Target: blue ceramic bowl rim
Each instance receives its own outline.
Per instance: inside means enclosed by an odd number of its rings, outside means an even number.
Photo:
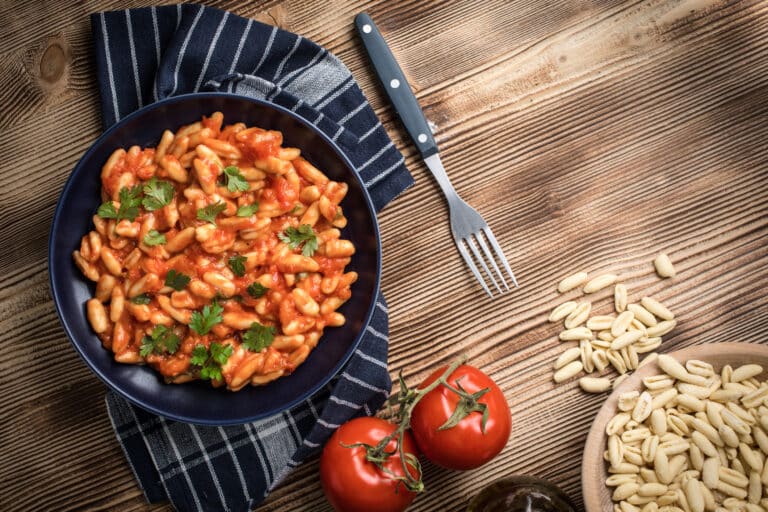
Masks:
[[[381,238],[375,208],[365,185],[349,158],[333,140],[304,118],[281,106],[261,99],[231,93],[215,92],[180,94],[150,104],[133,112],[111,126],[98,137],[78,161],[64,185],[56,205],[48,239],[48,260],[49,284],[57,315],[68,339],[87,366],[111,389],[134,404],[148,411],[171,420],[202,425],[223,426],[247,423],[275,415],[293,407],[315,394],[339,372],[355,352],[373,316],[380,288],[382,262],[381,257]],[[105,139],[130,120],[143,115],[148,111],[167,105],[183,102],[193,98],[202,99],[214,97],[227,97],[252,103],[275,110],[292,118],[319,136],[332,150],[336,152],[360,186],[372,220],[377,249],[376,260],[376,274],[373,298],[358,333],[345,354],[325,377],[296,398],[277,409],[228,421],[208,420],[170,413],[136,398],[127,393],[108,375],[98,369],[75,339],[73,331],[67,319],[61,312],[59,290],[52,265],[54,249],[53,238],[61,219],[62,213],[63,198],[69,194],[76,177],[85,172],[84,164]]]

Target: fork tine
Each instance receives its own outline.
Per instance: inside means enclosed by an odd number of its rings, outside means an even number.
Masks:
[[[471,257],[464,246],[462,240],[457,238],[455,242],[460,253],[474,275],[476,279],[481,285],[490,298],[492,294],[478,270]]]
[[[496,280],[489,270],[484,259],[479,252],[474,242],[471,234],[465,238],[465,239],[471,250],[475,258],[481,265],[486,274],[497,290],[500,294],[503,293]]]
[[[500,260],[506,270],[511,277],[515,287],[518,287],[518,283],[514,275],[502,250],[495,238],[489,227],[483,227],[483,231],[491,244],[497,256]]]
[[[485,255],[484,259],[490,261],[497,275],[500,279],[505,289],[505,291],[509,291],[510,289],[505,279],[498,266],[494,257],[488,248],[483,237],[479,231],[475,235]],[[499,293],[503,292],[499,289]],[[497,285],[497,290],[499,287]]]

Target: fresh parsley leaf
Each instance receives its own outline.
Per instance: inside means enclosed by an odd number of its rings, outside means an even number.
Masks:
[[[214,341],[211,345],[209,350],[211,355],[211,359],[220,365],[224,365],[232,354],[233,352],[233,347],[229,345],[220,344]]]
[[[194,347],[192,354],[191,360],[191,364],[198,366],[203,366],[208,358],[208,349],[203,345],[199,344]]]
[[[145,357],[153,353],[157,354],[166,353],[174,354],[178,349],[181,340],[172,330],[162,325],[156,325],[149,336],[142,337],[142,344],[140,348],[140,356]]]
[[[142,339],[142,343],[140,347],[140,353],[141,357],[145,357],[154,352],[154,345],[152,339],[148,336],[144,336]]]
[[[247,291],[250,296],[254,298],[259,298],[263,296],[269,289],[258,282],[254,282],[247,287]]]
[[[275,330],[275,326],[265,326],[255,322],[250,325],[250,329],[242,335],[242,344],[248,351],[258,352],[270,346],[274,340]]]
[[[117,220],[126,219],[133,221],[138,215],[139,211],[138,209],[141,204],[142,185],[138,184],[129,189],[124,186],[119,192],[120,207],[117,212]]]
[[[220,200],[219,202],[207,206],[203,208],[197,210],[197,219],[206,221],[212,224],[216,224],[215,220],[216,216],[222,212],[226,209],[226,204]]]
[[[316,235],[309,224],[302,224],[299,228],[289,227],[282,233],[278,234],[278,238],[285,243],[287,243],[291,249],[296,249],[303,245],[302,250],[302,255],[309,257],[313,255],[317,248],[318,242]]]
[[[178,272],[174,269],[170,269],[166,275],[165,285],[170,287],[178,291],[180,291],[184,289],[190,281],[190,277],[182,273]]]
[[[189,327],[200,335],[204,335],[208,333],[213,326],[223,321],[222,320],[223,307],[216,302],[214,302],[210,305],[205,305],[202,311],[193,311]]]
[[[99,206],[97,212],[97,216],[108,219],[117,219],[117,210],[114,205],[113,201],[108,201]]]
[[[201,373],[201,378],[205,379],[214,380],[222,380],[222,376],[220,367],[219,367],[214,364],[208,364],[202,368]]]
[[[224,168],[223,172],[227,182],[227,188],[229,192],[245,191],[249,190],[249,184],[236,166],[229,166]]]
[[[145,236],[143,240],[144,244],[148,246],[164,245],[167,242],[165,234],[160,233],[156,230],[150,230]]]
[[[216,292],[215,296],[213,300],[219,303],[226,302],[232,300],[236,301],[237,302],[242,302],[243,299],[241,295],[236,294],[231,296],[226,296],[219,292]]]
[[[207,363],[201,370],[200,376],[204,379],[211,380],[222,380],[221,368],[214,363]]]
[[[221,368],[233,353],[233,349],[231,345],[225,345],[213,342],[207,350],[204,345],[198,345],[194,348],[191,360],[192,365],[201,366],[200,374],[201,378],[211,380],[222,380]]]
[[[161,208],[169,204],[173,198],[175,190],[172,184],[168,181],[158,180],[153,176],[143,187],[144,198],[141,205],[148,211],[153,211]]]
[[[174,354],[178,351],[181,341],[181,340],[176,334],[169,330],[167,334],[163,338],[162,342],[165,348],[168,353]]]
[[[249,217],[254,214],[258,211],[259,206],[258,202],[254,202],[253,204],[240,206],[237,210],[236,215],[239,217]]]
[[[131,302],[138,305],[145,305],[149,304],[151,300],[149,296],[146,294],[142,294],[137,296],[130,299]]]
[[[228,265],[235,275],[239,277],[243,277],[246,271],[245,267],[245,263],[247,259],[245,256],[237,255],[232,255],[228,261]]]
[[[121,220],[124,219],[134,221],[139,212],[138,208],[141,204],[141,185],[137,185],[130,189],[122,187],[119,193],[120,207],[116,209],[113,201],[108,201],[99,206],[96,214],[103,218]]]

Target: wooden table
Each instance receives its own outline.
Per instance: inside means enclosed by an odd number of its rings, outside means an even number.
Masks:
[[[768,334],[768,37],[768,2],[703,0],[597,1],[472,0],[415,2],[278,0],[261,2],[230,0],[209,3],[295,31],[327,47],[349,66],[406,159],[417,184],[382,212],[383,289],[389,302],[391,327],[390,368],[414,382],[463,353],[497,380],[508,398],[514,419],[513,438],[497,460],[471,473],[450,472],[426,464],[426,493],[415,501],[413,511],[462,510],[468,498],[493,479],[518,472],[552,479],[580,502],[580,456],[586,433],[603,397],[582,393],[574,382],[554,385],[551,362],[565,348],[557,339],[558,327],[546,321],[548,311],[562,299],[555,290],[558,279],[575,270],[619,273],[635,299],[650,293],[664,300],[678,314],[679,326],[664,340],[663,350],[716,341],[766,342]],[[113,434],[104,406],[105,386],[82,363],[61,330],[49,293],[45,251],[52,213],[61,187],[77,160],[101,132],[88,13],[151,2],[4,2],[0,10],[0,116],[2,168],[0,175],[0,339],[0,510],[161,510],[169,506],[148,507]],[[459,192],[484,215],[504,247],[522,287],[503,297],[488,301],[460,259],[450,235],[446,204],[386,102],[353,30],[352,17],[364,9],[374,17],[394,51],[435,128],[445,165]],[[316,459],[303,463],[266,501],[258,511],[330,510],[319,488]],[[671,254],[679,277],[662,282],[652,271],[651,259],[661,250]],[[607,311],[607,292],[594,299]]]

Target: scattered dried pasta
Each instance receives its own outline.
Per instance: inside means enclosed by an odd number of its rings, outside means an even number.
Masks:
[[[671,278],[676,276],[676,271],[668,255],[664,253],[660,253],[654,260],[654,264],[656,271],[660,277],[665,278]]]
[[[592,294],[615,284],[612,297],[615,314],[593,314],[593,304],[588,301],[579,302],[570,300],[559,305],[547,317],[550,322],[564,322],[565,329],[559,333],[559,339],[564,342],[575,341],[579,343],[579,347],[568,348],[555,362],[555,380],[559,383],[574,377],[581,371],[590,374],[596,371],[601,373],[611,366],[621,377],[643,365],[645,359],[640,360],[643,353],[654,359],[663,337],[676,326],[675,316],[663,303],[652,297],[643,297],[640,303],[629,303],[627,288],[623,283],[617,283],[618,276],[610,273],[601,274],[589,280],[587,272],[579,272],[562,279],[558,285],[558,291],[565,293],[580,287],[583,293]],[[611,385],[595,384],[595,376],[579,383],[585,391],[597,393],[607,391]],[[580,366],[571,363],[580,358]],[[567,365],[569,370],[563,371]]]

